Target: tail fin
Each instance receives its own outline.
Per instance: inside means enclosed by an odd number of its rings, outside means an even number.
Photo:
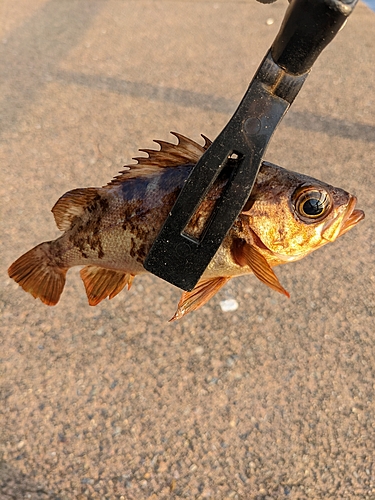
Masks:
[[[48,305],[56,305],[59,299],[65,284],[65,277],[67,270],[60,268],[55,264],[50,252],[50,242],[44,242],[30,250],[19,258],[9,267],[8,272],[9,276],[13,279],[27,292],[31,293],[34,298],[38,298],[44,303]]]

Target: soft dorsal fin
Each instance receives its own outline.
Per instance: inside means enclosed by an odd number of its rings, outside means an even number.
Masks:
[[[195,164],[210,145],[211,141],[203,135],[205,142],[203,146],[192,140],[182,135],[175,132],[171,132],[178,140],[177,144],[170,143],[165,141],[157,140],[153,140],[160,146],[160,150],[146,149],[139,149],[139,151],[147,153],[148,157],[138,157],[132,158],[138,162],[133,165],[126,165],[124,170],[120,172],[120,175],[116,176],[108,185],[118,184],[133,178],[148,177],[160,172],[159,168],[173,167],[188,164]]]
[[[274,290],[285,295],[289,298],[290,294],[286,291],[280,283],[277,277],[268,263],[266,259],[257,249],[254,245],[251,245],[244,241],[239,239],[234,241],[232,248],[232,254],[237,263],[242,266],[248,265],[251,269],[256,277],[261,281]]]
[[[52,209],[56,224],[61,231],[65,231],[71,228],[75,218],[82,216],[87,206],[91,204],[98,194],[97,188],[79,188],[67,192],[58,200]]]

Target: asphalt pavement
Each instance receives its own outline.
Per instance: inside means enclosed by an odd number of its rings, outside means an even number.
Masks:
[[[274,292],[250,275],[232,280],[206,306],[178,322],[170,323],[181,292],[152,275],[135,278],[132,289],[90,308],[77,268],[71,270],[59,305],[47,308],[7,277],[7,268],[17,257],[37,244],[60,236],[50,210],[62,193],[77,187],[100,186],[108,182],[142,148],[153,147],[152,139],[172,140],[171,129],[199,141],[201,133],[214,139],[236,108],[257,67],[277,33],[287,5],[285,1],[263,6],[254,0],[220,1],[148,0],[2,0],[0,7],[0,236],[0,499],[207,499],[375,499],[375,209],[375,35],[375,13],[360,2],[344,29],[320,56],[297,99],[272,140],[265,158],[284,167],[308,174],[354,193],[367,218],[350,232],[301,261],[275,270],[291,299]],[[235,311],[223,311],[224,300],[239,304]]]

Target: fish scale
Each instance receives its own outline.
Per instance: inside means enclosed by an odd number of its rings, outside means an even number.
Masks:
[[[177,144],[159,141],[160,150],[142,149],[148,156],[136,158],[137,164],[128,166],[106,186],[75,189],[64,194],[52,209],[57,226],[65,233],[56,240],[42,243],[24,254],[9,267],[8,274],[25,290],[48,305],[56,305],[63,290],[68,269],[75,266],[85,266],[80,272],[90,305],[96,305],[106,298],[113,299],[125,286],[130,287],[135,276],[147,272],[143,264],[150,249],[195,163],[209,146],[210,142],[206,137],[203,146],[177,133]],[[282,287],[273,270],[274,266],[300,259],[354,227],[364,216],[363,211],[355,209],[356,198],[345,191],[304,175],[287,170],[263,161],[250,198],[208,266],[201,279],[192,291],[183,293],[172,320],[178,319],[204,305],[233,277],[252,273],[267,286],[289,297],[289,293]],[[231,159],[227,165],[186,229],[192,237],[199,237],[207,219],[230,177]],[[311,206],[320,212],[311,214]],[[180,251],[176,248],[176,258]]]

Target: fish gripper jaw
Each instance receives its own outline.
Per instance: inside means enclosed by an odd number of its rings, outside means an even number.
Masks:
[[[143,265],[147,270],[186,291],[192,290],[202,275],[249,198],[264,155],[269,142],[276,128],[299,92],[315,60],[340,29],[356,5],[357,0],[292,0],[288,8],[283,22],[275,41],[263,60],[236,111],[225,127],[195,165],[150,250]],[[233,170],[199,237],[192,237],[187,230],[189,223],[216,180],[230,160]]]

